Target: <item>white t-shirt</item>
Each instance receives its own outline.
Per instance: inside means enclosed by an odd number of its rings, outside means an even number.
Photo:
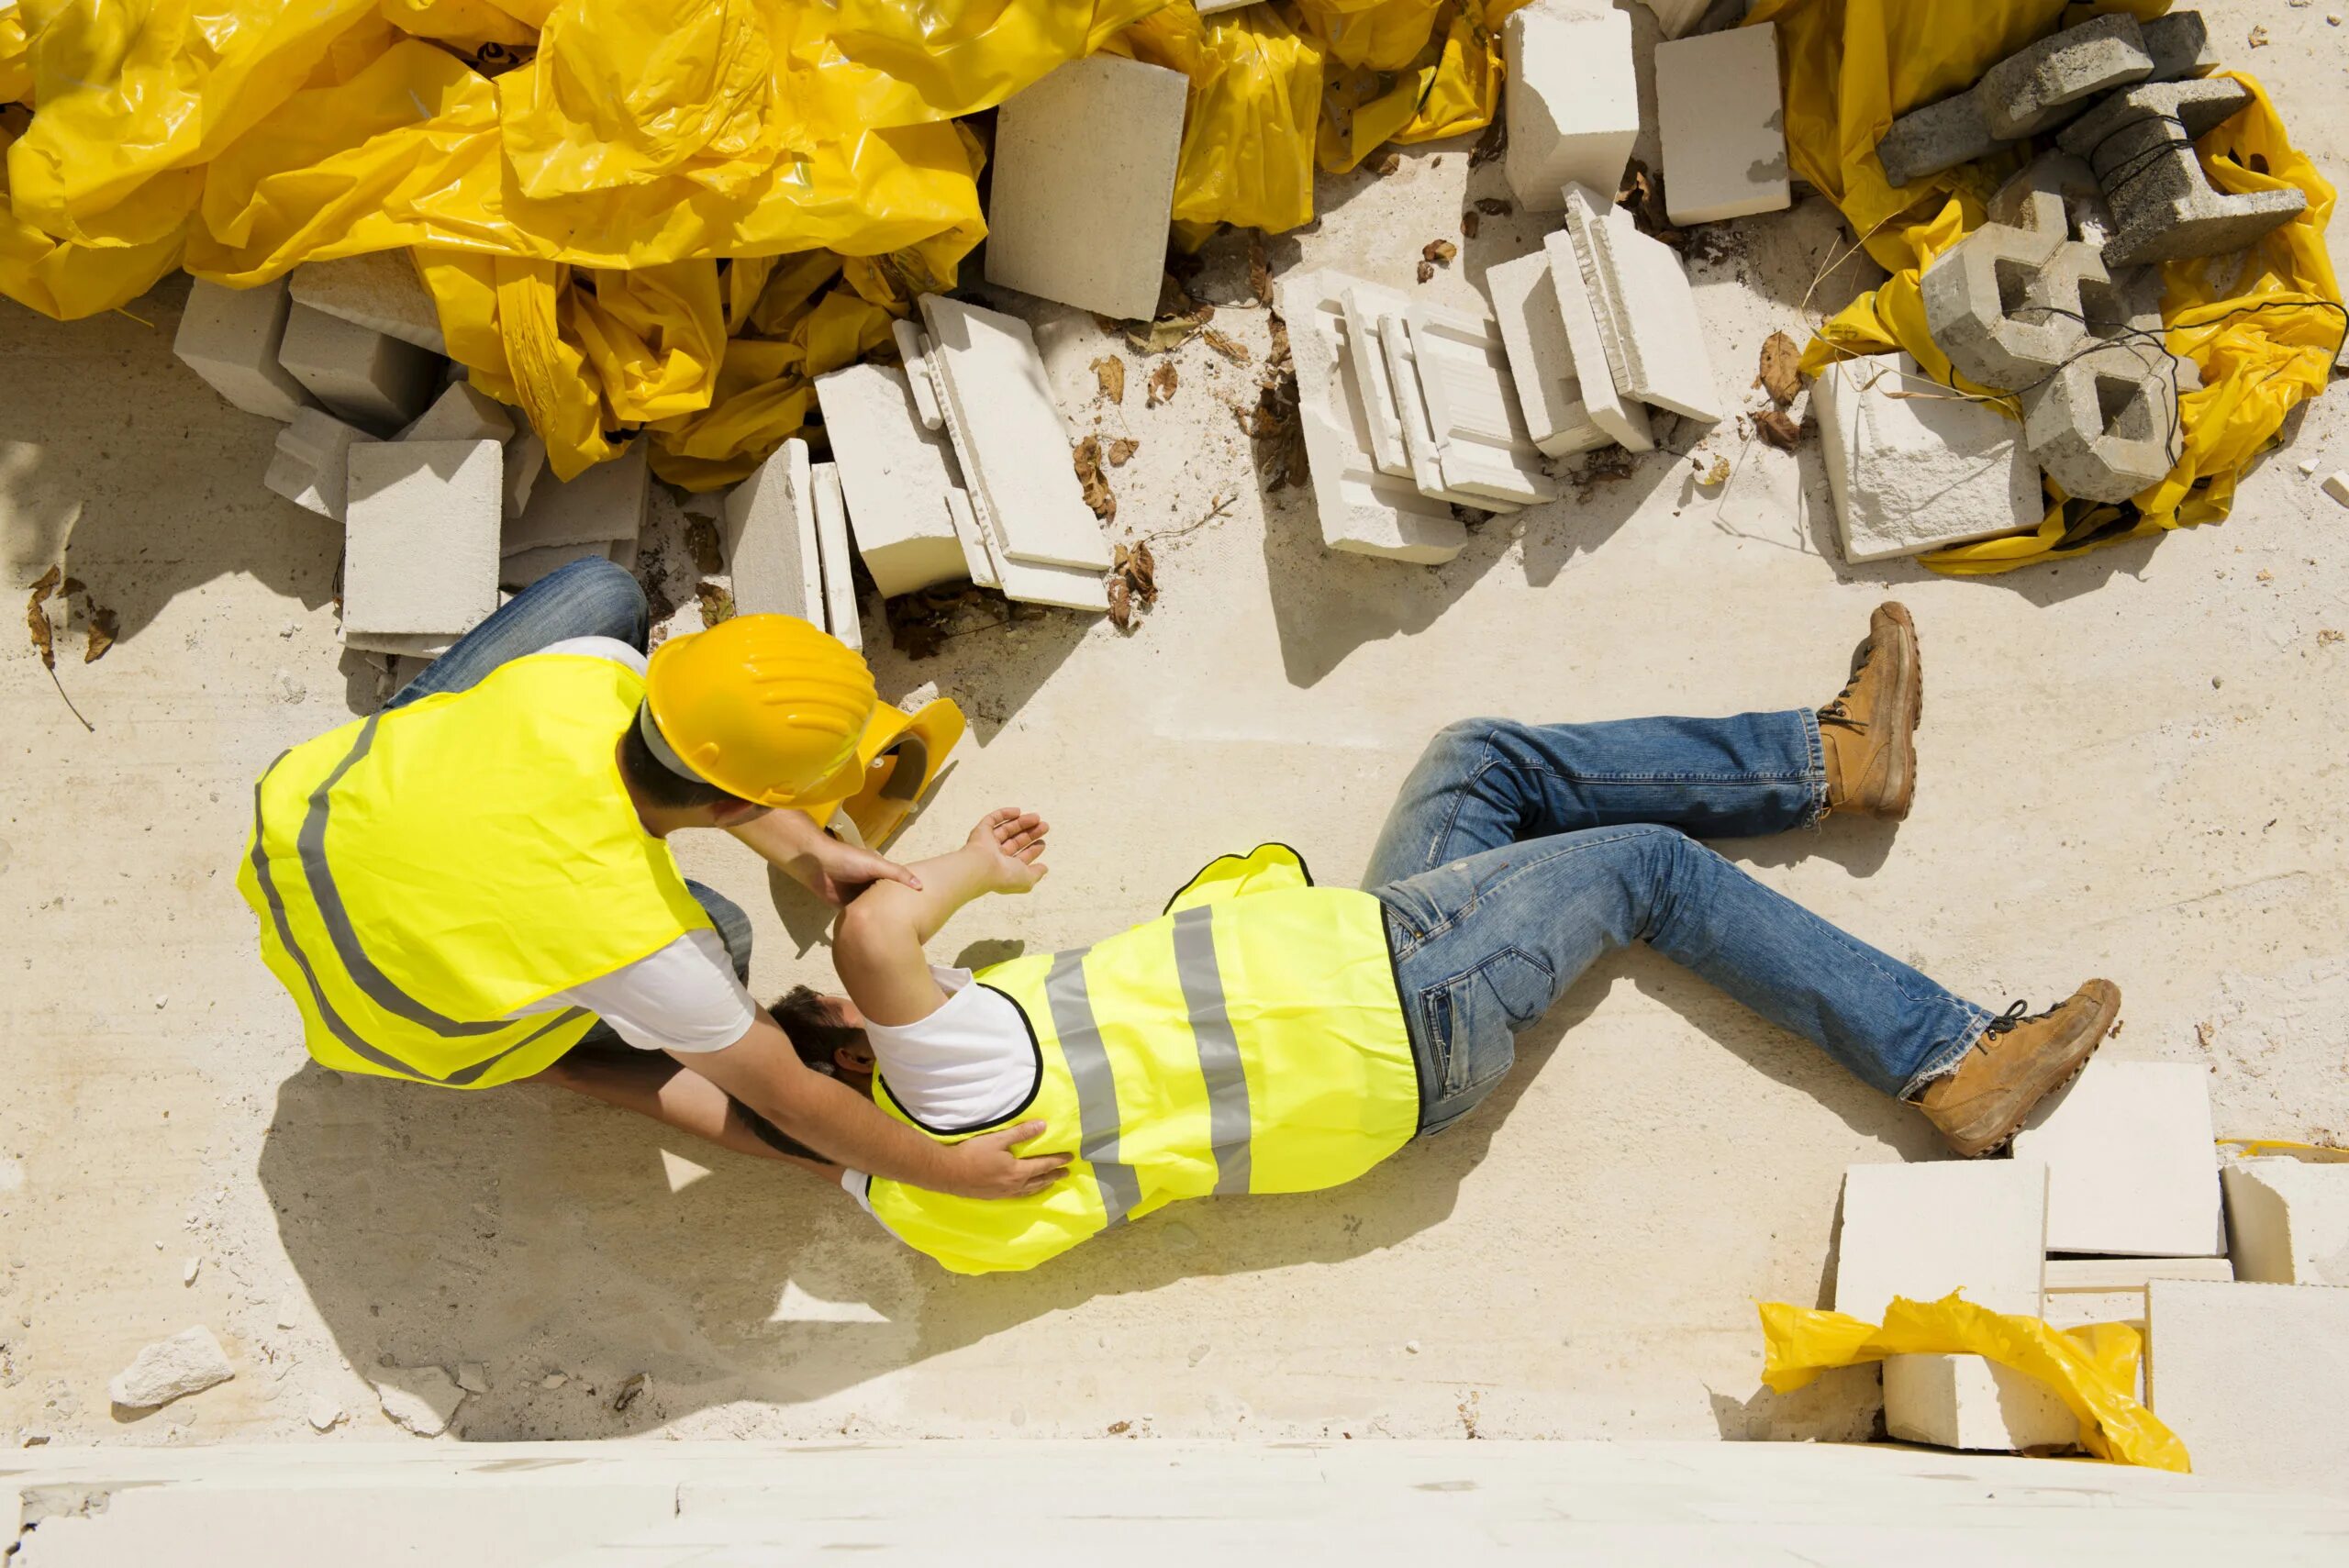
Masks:
[[[630,1045],[649,1051],[710,1051],[731,1046],[747,1033],[755,1018],[756,1003],[734,971],[721,937],[712,929],[691,930],[644,958],[549,996],[510,1016],[519,1018],[577,1006],[592,1012]],[[607,658],[644,674],[647,658],[629,644],[612,639],[590,637],[560,641],[540,651]]]
[[[1041,1083],[1041,1051],[1022,1013],[1007,995],[974,982],[972,971],[932,966],[931,973],[948,999],[930,1016],[914,1024],[891,1028],[866,1021],[865,1035],[889,1094],[918,1128],[941,1135],[967,1132],[1009,1119],[1030,1104]],[[844,1172],[841,1185],[870,1211],[864,1174],[852,1170]]]

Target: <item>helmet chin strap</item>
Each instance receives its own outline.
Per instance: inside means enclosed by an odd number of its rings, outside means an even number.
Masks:
[[[689,781],[706,784],[710,783],[683,760],[672,748],[662,734],[650,708],[649,702],[640,700],[636,726],[653,757],[668,771]]]

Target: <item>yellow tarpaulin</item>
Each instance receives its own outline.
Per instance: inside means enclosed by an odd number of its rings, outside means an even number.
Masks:
[[[1765,1347],[1764,1383],[1779,1394],[1804,1388],[1826,1369],[1879,1362],[1891,1354],[1976,1354],[2032,1377],[2058,1396],[2079,1421],[2081,1446],[2108,1460],[2182,1473],[2190,1468],[2185,1445],[2134,1397],[2142,1350],[2137,1331],[2122,1324],[2100,1324],[2075,1331],[2056,1330],[2039,1318],[2002,1315],[1953,1295],[1929,1304],[1895,1296],[1880,1327],[1848,1315],[1773,1303],[1759,1304]]]
[[[1779,28],[1789,155],[1796,172],[1831,198],[1891,278],[1820,327],[1803,362],[1812,375],[1839,354],[1908,350],[1929,374],[1971,392],[1987,392],[1955,377],[1926,329],[1918,283],[1923,269],[1984,220],[1984,202],[2024,160],[2007,153],[1897,189],[1888,186],[1874,149],[1897,115],[1968,86],[1992,63],[2059,27],[2065,0],[1762,0],[1752,20]],[[1960,575],[1995,573],[2226,516],[2241,469],[2273,439],[2291,407],[2325,388],[2346,319],[2323,239],[2335,193],[2291,143],[2269,97],[2248,77],[2233,73],[2254,92],[2254,104],[2197,144],[2205,169],[2221,192],[2299,187],[2309,196],[2308,211],[2254,247],[2239,268],[2228,257],[2165,264],[2164,312],[2171,351],[2194,361],[2204,385],[2181,400],[2183,454],[2171,475],[2124,507],[2056,504],[2037,533],[1955,547],[1923,557],[1926,565]],[[2167,0],[2100,6],[2148,18],[2168,9]]]

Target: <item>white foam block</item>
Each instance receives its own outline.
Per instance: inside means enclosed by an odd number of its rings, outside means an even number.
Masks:
[[[502,453],[494,441],[367,442],[351,447],[342,621],[347,633],[458,635],[472,628],[497,608],[498,543],[501,511]]]
[[[819,560],[823,583],[826,629],[853,651],[862,649],[863,641],[859,602],[855,588],[847,510],[836,464],[817,462],[810,469]]]
[[[2021,440],[2021,427],[1989,405],[1965,398],[1925,379],[1913,359],[1900,354],[1834,361],[1814,381],[1812,399],[1846,561],[1859,562],[1908,555],[2038,526],[2043,511],[2040,471]]]
[[[817,377],[814,384],[843,491],[855,544],[880,594],[891,597],[967,575],[966,557],[945,503],[948,492],[958,488],[945,435],[924,428],[905,372],[882,364],[858,364]]]
[[[532,485],[523,510],[506,524],[504,548],[507,554],[549,546],[602,542],[615,539],[638,539],[649,501],[648,441],[637,439],[617,457],[593,465],[569,482],[544,477]]]
[[[2235,1273],[2245,1281],[2349,1287],[2349,1163],[2312,1163],[2290,1158],[2266,1157],[2230,1162],[2221,1171]]]
[[[2093,1058],[2069,1087],[2047,1097],[2028,1117],[2013,1145],[2015,1159],[2043,1162],[2050,1170],[2048,1246],[2056,1251],[2161,1257],[2212,1256],[2223,1251],[2219,1180],[2206,1069],[2195,1063],[2133,1062]]]
[[[401,439],[414,440],[465,440],[492,439],[505,443],[515,435],[514,418],[506,407],[475,390],[469,383],[460,382],[449,385],[417,421],[402,432]]]
[[[373,441],[374,437],[316,407],[304,407],[279,433],[262,482],[267,489],[339,524],[345,520],[348,475],[348,454],[352,445]]]
[[[2342,1491],[2349,1470],[2349,1289],[2266,1284],[2215,1284],[2162,1280],[2150,1285],[2147,1385],[2152,1409],[2186,1445],[2196,1477],[2332,1494]]]
[[[1562,186],[1578,183],[1611,192],[1618,188],[1641,125],[1630,17],[1620,11],[1540,3],[1513,12],[1504,24],[1506,175],[1521,208],[1537,212],[1559,210]]]
[[[727,495],[724,511],[724,543],[736,609],[742,614],[786,614],[824,628],[826,614],[809,450],[805,440],[794,436]]]
[[[1162,285],[1170,215],[1189,84],[1182,72],[1109,54],[1097,54],[1064,63],[1004,103],[997,116],[985,263],[989,282],[1111,317],[1147,319],[1154,314]]]
[[[1497,327],[1492,318],[1415,303],[1408,313],[1410,342],[1447,485],[1521,506],[1554,499],[1557,490],[1531,436]]]
[[[1577,373],[1585,407],[1592,422],[1609,438],[1634,453],[1653,450],[1654,444],[1649,416],[1643,406],[1626,397],[1616,383],[1604,346],[1603,335],[1570,235],[1561,228],[1546,236],[1543,245],[1553,287]]]
[[[1564,456],[1606,445],[1610,439],[1589,417],[1545,252],[1536,252],[1488,268],[1485,281],[1531,440],[1545,455]]]
[[[279,352],[290,306],[290,295],[284,278],[250,289],[234,289],[202,279],[193,281],[173,344],[174,353],[232,405],[244,411],[284,422],[317,406],[303,384],[280,362]]]
[[[279,349],[281,364],[320,403],[344,419],[382,437],[392,435],[418,417],[438,390],[440,361],[424,349],[296,303],[291,305]]]
[[[1787,208],[1790,204],[1789,169],[1785,137],[1776,25],[1764,23],[1660,44],[1654,54],[1654,67],[1667,212],[1674,224],[1689,225]]]
[[[438,356],[448,351],[433,298],[420,278],[409,250],[398,250],[299,264],[288,276],[294,301],[412,344]]]
[[[1368,415],[1350,366],[1342,296],[1352,280],[1334,274],[1295,272],[1276,283],[1276,306],[1287,326],[1299,395],[1301,426],[1324,542],[1336,550],[1430,564],[1452,560],[1464,548],[1466,531],[1447,506],[1421,496],[1410,481],[1382,473],[1373,458]]]
[[[1568,232],[1597,315],[1610,371],[1619,389],[1632,398],[1707,422],[1719,422],[1724,407],[1712,371],[1702,324],[1684,267],[1671,248],[1638,230],[1630,214],[1586,187],[1569,187],[1565,193]]]
[[[1073,444],[1052,396],[1041,355],[1025,321],[931,294],[918,301],[929,330],[928,360],[938,378],[949,431],[978,515],[990,529],[997,555],[1015,561],[1104,572],[1110,566],[1110,552],[1098,520],[1085,503],[1071,456]]]

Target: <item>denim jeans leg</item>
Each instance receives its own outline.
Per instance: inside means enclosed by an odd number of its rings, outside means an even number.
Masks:
[[[1699,837],[1748,837],[1777,832],[1815,821],[1825,805],[1824,755],[1814,715],[1806,709],[1709,719],[1664,717],[1538,727],[1490,718],[1457,722],[1437,735],[1406,781],[1379,840],[1361,885],[1375,888],[1467,856],[1527,840],[1608,826],[1655,823]]]
[[[1374,890],[1386,905],[1406,1017],[1422,1063],[1422,1130],[1436,1130],[1480,1101],[1513,1062],[1513,1035],[1535,1022],[1600,953],[1642,940],[1777,1025],[1813,1041],[1874,1089],[1903,1097],[1954,1062],[1978,1038],[1992,1015],[1783,897],[1675,828],[1638,825],[1591,828],[1489,851]]]
[[[687,879],[685,886],[708,917],[724,945],[738,978],[748,984],[753,936],[749,917],[737,904],[705,884]],[[607,1049],[624,1045],[618,1035],[607,1025],[598,1020],[574,1048]]]
[[[585,556],[549,574],[518,594],[428,666],[384,705],[384,711],[394,710],[426,695],[470,689],[501,664],[573,638],[608,637],[645,651],[650,616],[643,590],[631,574],[609,560]]]

